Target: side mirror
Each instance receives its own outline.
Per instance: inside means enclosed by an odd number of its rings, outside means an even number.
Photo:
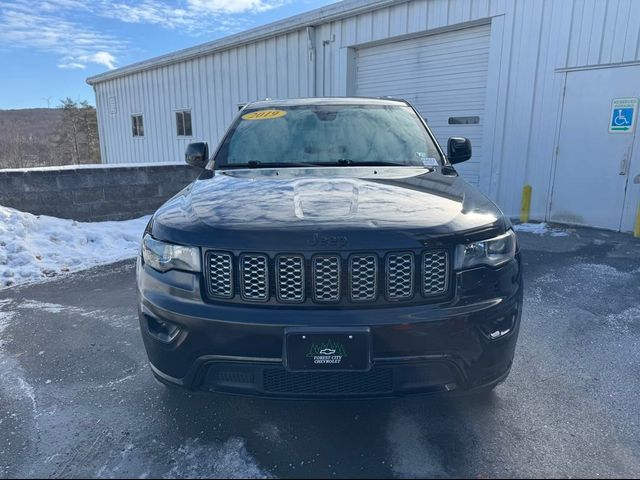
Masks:
[[[201,168],[205,167],[209,159],[208,146],[207,142],[198,142],[189,144],[186,150],[185,155],[185,159],[186,163],[194,167]]]
[[[471,158],[472,154],[472,149],[470,140],[466,138],[462,137],[451,137],[448,139],[447,154],[447,158],[451,164],[455,164],[463,162]]]

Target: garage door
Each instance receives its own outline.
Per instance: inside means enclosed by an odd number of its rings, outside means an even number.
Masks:
[[[473,184],[478,185],[481,165],[489,165],[483,158],[483,131],[485,115],[485,103],[489,53],[490,24],[448,32],[359,49],[356,53],[356,95],[361,96],[390,96],[405,99],[412,103],[428,122],[442,147],[446,150],[446,142],[449,136],[465,136],[471,139],[473,147],[473,158],[460,166],[459,170],[464,177]]]

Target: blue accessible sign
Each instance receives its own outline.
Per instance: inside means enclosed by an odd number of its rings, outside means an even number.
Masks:
[[[638,98],[620,98],[613,100],[612,104],[609,128],[609,133],[633,133],[636,121],[638,102]]]

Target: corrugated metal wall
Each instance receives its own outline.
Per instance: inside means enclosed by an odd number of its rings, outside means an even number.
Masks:
[[[182,161],[187,144],[193,141],[208,141],[214,147],[238,111],[238,105],[260,98],[298,97],[313,95],[310,89],[313,65],[308,59],[306,31],[299,31],[195,59],[110,80],[96,85],[96,101],[98,106],[102,154],[107,163],[161,162]],[[191,109],[193,130],[193,137],[177,137],[175,110]],[[132,136],[131,114],[142,113],[144,120],[144,137]],[[116,98],[116,114],[110,113],[109,97]]]
[[[314,66],[309,56],[307,33],[303,30],[169,66],[102,82],[95,85],[104,157],[109,163],[151,161],[179,161],[188,141],[205,140],[216,144],[236,112],[238,103],[266,97],[294,97],[312,95],[345,95],[353,92],[355,49],[388,41],[491,21],[491,41],[483,152],[487,162],[480,171],[480,187],[499,203],[509,215],[518,213],[522,186],[527,182],[533,186],[532,219],[544,219],[547,211],[562,98],[562,88],[566,69],[640,61],[640,9],[636,0],[417,0],[398,4],[330,23],[315,26],[315,85],[313,76]],[[174,109],[192,108],[194,132],[193,139],[177,139]],[[132,138],[130,114],[140,112],[145,115],[145,138]],[[115,95],[117,99],[117,115],[109,114],[108,98]]]

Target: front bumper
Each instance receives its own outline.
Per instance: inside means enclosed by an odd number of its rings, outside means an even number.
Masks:
[[[511,369],[520,324],[522,297],[522,278],[519,258],[498,269],[478,268],[456,274],[455,297],[441,304],[375,308],[330,309],[225,305],[202,302],[199,276],[173,270],[162,274],[138,263],[139,315],[143,338],[154,375],[164,383],[189,389],[241,394],[291,398],[395,396],[480,389],[490,387],[504,380]],[[369,327],[372,335],[372,368],[367,372],[289,372],[283,365],[283,340],[286,327]],[[158,335],[162,325],[179,328],[171,335]]]

